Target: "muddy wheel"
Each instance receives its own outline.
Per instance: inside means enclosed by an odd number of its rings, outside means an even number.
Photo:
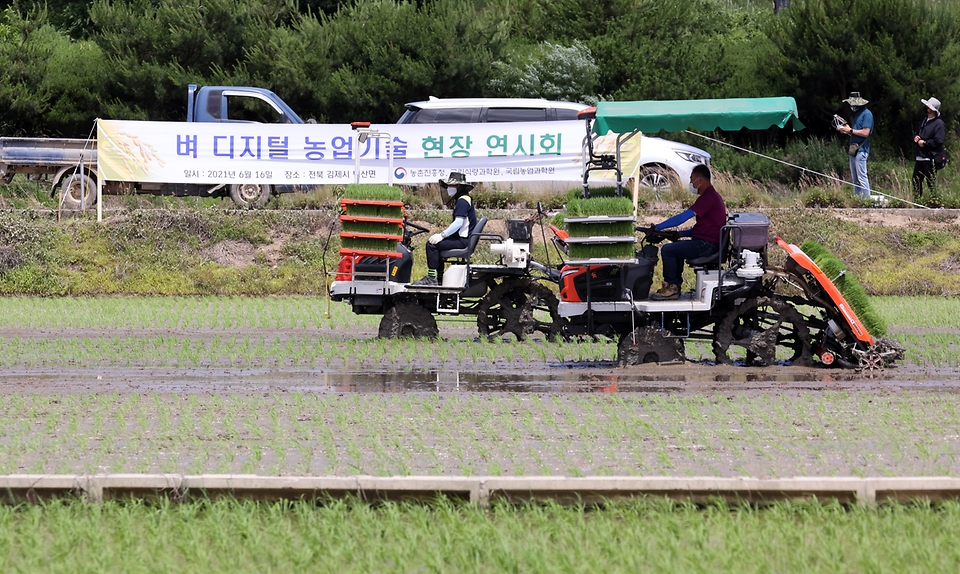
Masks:
[[[438,334],[438,328],[435,317],[425,308],[416,303],[398,303],[392,307],[384,314],[379,327],[379,337],[384,338],[408,338],[412,337],[429,338],[436,338]]]
[[[82,209],[89,209],[96,204],[97,185],[93,178],[88,175],[80,173],[75,173],[65,178],[61,184],[62,204],[64,208],[77,210]]]
[[[809,329],[800,313],[782,298],[775,296],[764,296],[746,300],[716,326],[713,347],[717,363],[731,364],[741,362],[747,365],[772,365],[778,363],[777,348],[784,350],[785,362],[795,365],[810,365],[812,361]]]
[[[478,306],[478,329],[480,336],[492,339],[511,333],[520,341],[536,332],[540,332],[552,341],[560,337],[562,329],[562,322],[558,311],[559,303],[555,294],[547,287],[530,278],[505,279],[489,291]]]
[[[685,347],[683,339],[678,337],[664,337],[660,328],[652,326],[638,328],[621,336],[618,347],[618,361],[620,366],[630,366],[648,363],[681,363],[685,361]]]
[[[267,184],[244,183],[230,185],[229,190],[230,196],[234,203],[240,207],[247,208],[255,208],[264,206],[269,201],[271,194],[271,187]]]

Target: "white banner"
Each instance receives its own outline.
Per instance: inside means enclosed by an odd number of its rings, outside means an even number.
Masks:
[[[432,183],[454,171],[464,172],[470,182],[527,181],[582,181],[582,145],[586,130],[584,121],[454,124],[382,124],[370,126],[380,134],[361,143],[349,124],[277,124],[161,122],[98,120],[98,165],[104,180],[165,183],[230,184],[249,182],[289,185],[354,184],[358,155],[360,183],[387,183],[391,178],[390,157],[392,153],[392,181],[396,184]],[[624,178],[633,172],[640,157],[632,140],[624,150]],[[598,152],[612,153],[615,135],[605,136],[597,143]]]

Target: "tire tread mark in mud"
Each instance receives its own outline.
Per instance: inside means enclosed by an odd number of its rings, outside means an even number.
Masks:
[[[713,348],[717,363],[729,364],[733,362],[728,354],[730,347],[734,345],[745,349],[747,362],[751,363],[757,359],[768,365],[776,364],[776,347],[787,347],[792,353],[788,360],[791,364],[807,366],[812,363],[810,331],[801,314],[781,297],[770,295],[746,300],[717,325],[714,337]]]
[[[685,347],[683,339],[679,337],[664,337],[660,328],[655,326],[637,327],[633,332],[622,335],[618,347],[618,361],[620,366],[627,366],[640,365],[646,363],[668,363],[683,362],[685,358]]]
[[[435,317],[425,308],[417,303],[405,302],[399,302],[388,310],[382,317],[379,327],[379,337],[384,338],[392,338],[411,337],[436,338],[439,332]]]
[[[485,296],[478,307],[477,323],[480,336],[493,338],[511,333],[520,341],[537,331],[542,332],[551,342],[560,336],[562,324],[558,309],[559,302],[555,294],[547,287],[530,278],[508,279],[492,288]],[[536,311],[549,313],[550,321],[544,321],[537,318]]]

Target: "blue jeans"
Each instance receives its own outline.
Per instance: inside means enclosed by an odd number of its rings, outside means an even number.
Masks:
[[[660,252],[663,263],[663,270],[664,282],[670,284],[681,285],[684,261],[717,253],[720,245],[702,239],[679,240],[660,247]]]
[[[870,198],[870,188],[867,173],[867,162],[869,153],[860,148],[855,156],[850,157],[850,164],[851,176],[854,187],[855,194],[859,197],[865,199]]]

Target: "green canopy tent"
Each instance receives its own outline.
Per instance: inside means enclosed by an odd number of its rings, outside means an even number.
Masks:
[[[598,102],[595,120],[592,131],[600,136],[610,131],[622,134],[636,132],[680,131],[687,129],[710,131],[716,129],[735,131],[742,129],[760,130],[775,127],[783,128],[790,124],[795,131],[804,127],[799,120],[795,99],[788,97],[772,97],[768,98],[745,98],[702,100],[641,101],[623,102]]]
[[[771,97],[767,98],[745,98],[698,100],[643,101],[619,102],[598,102],[594,113],[581,112],[581,117],[587,116],[588,122],[587,144],[590,148],[585,157],[589,157],[584,166],[584,192],[589,195],[587,183],[589,171],[597,169],[612,169],[613,159],[608,156],[595,156],[591,145],[594,138],[611,132],[618,133],[616,151],[617,189],[621,190],[620,151],[623,143],[640,132],[678,131],[689,129],[708,131],[716,129],[735,131],[742,129],[760,130],[776,127],[783,128],[789,126],[796,131],[804,128],[798,117],[796,101],[791,97]]]

